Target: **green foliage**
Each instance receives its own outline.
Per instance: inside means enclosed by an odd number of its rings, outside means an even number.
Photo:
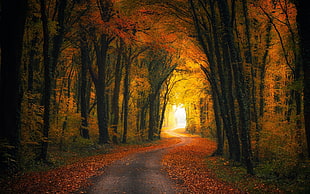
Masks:
[[[20,160],[21,164],[21,168],[26,168],[34,162],[38,154],[39,150],[39,146],[42,140],[42,136],[43,116],[44,109],[42,105],[38,105],[42,94],[33,94],[27,91],[24,95],[25,97],[22,103],[22,107],[21,128],[21,151],[20,149],[21,156]]]
[[[2,139],[0,139],[0,166],[2,170],[2,167],[6,167],[6,173],[12,173],[16,171],[17,166],[17,162],[16,160],[11,153],[12,153],[11,150],[14,149],[14,146],[11,146],[6,140]]]
[[[309,161],[299,162],[291,158],[282,157],[277,160],[270,161],[260,164],[255,170],[258,177],[268,183],[276,183],[281,189],[291,193],[308,193],[310,190],[309,183],[310,170]]]
[[[205,126],[201,132],[201,136],[203,137],[207,137],[212,139],[216,139],[217,138],[216,131],[216,126],[214,120],[212,121],[208,123],[207,122],[206,128]]]
[[[309,179],[310,171],[309,161],[305,161],[302,165],[296,166],[293,165],[294,161],[283,162],[277,165],[276,161],[265,163],[256,168],[255,169],[256,176],[249,176],[246,172],[245,167],[236,165],[234,163],[220,157],[211,157],[206,159],[207,165],[215,172],[215,176],[224,182],[229,183],[249,193],[273,193],[271,192],[280,193],[308,193],[310,190],[309,183],[310,183]],[[293,168],[295,171],[296,177],[283,177],[284,174],[292,173]],[[283,173],[279,172],[282,167]],[[275,169],[277,169],[278,173],[275,173]],[[282,178],[278,175],[282,173]]]
[[[70,145],[71,150],[83,150],[94,149],[98,146],[97,145],[94,141],[90,139],[86,139],[79,136],[78,135]]]
[[[300,92],[304,91],[303,90],[303,80],[301,79],[293,81],[287,86],[288,89],[293,90]]]
[[[257,168],[257,176],[267,179],[282,179],[284,178],[293,179],[297,177],[297,173],[298,163],[297,159],[289,157],[281,156],[283,157],[278,157],[278,158],[271,161],[267,161],[263,163],[260,164]]]

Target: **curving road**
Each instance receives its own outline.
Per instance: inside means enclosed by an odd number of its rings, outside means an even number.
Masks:
[[[135,194],[157,194],[164,193],[168,194],[177,193],[182,193],[175,183],[171,181],[165,173],[161,171],[162,166],[161,163],[162,156],[167,150],[171,148],[189,143],[192,139],[190,138],[183,137],[178,134],[173,132],[173,130],[166,132],[171,135],[180,137],[182,141],[180,143],[164,148],[160,148],[149,151],[137,153],[118,161],[107,168],[105,174],[99,177],[94,184],[87,193],[94,194],[126,193]]]

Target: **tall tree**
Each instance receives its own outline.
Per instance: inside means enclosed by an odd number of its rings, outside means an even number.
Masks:
[[[64,31],[65,10],[67,6],[67,0],[61,1],[58,6],[56,2],[55,9],[55,13],[57,13],[57,21],[58,25],[56,30],[57,34],[53,38],[53,45],[50,44],[51,38],[51,33],[49,27],[49,20],[46,1],[40,0],[40,8],[42,25],[43,33],[43,46],[44,84],[44,93],[43,97],[44,107],[44,113],[43,120],[44,122],[42,132],[41,149],[40,153],[38,157],[39,160],[47,161],[48,140],[51,122],[50,123],[52,88],[53,90],[53,80],[56,76],[54,75],[60,54],[61,48],[63,41],[64,35],[65,29]]]
[[[1,123],[0,140],[10,145],[3,148],[8,150],[8,152],[11,156],[13,160],[10,161],[18,161],[20,142],[20,110],[21,102],[20,73],[22,50],[22,46],[28,1],[25,1],[14,0],[12,1],[1,1],[1,17],[0,21],[1,31],[1,57],[0,98]],[[0,155],[0,166],[1,170],[6,171],[11,164],[7,164],[7,159],[4,155]],[[12,147],[12,149],[8,149]]]
[[[96,55],[96,64],[98,71],[96,75],[97,76],[92,76],[93,78],[96,90],[97,104],[98,128],[99,126],[99,143],[101,144],[108,143],[109,141],[108,123],[109,119],[108,110],[108,101],[106,93],[107,85],[106,81],[107,75],[107,56],[108,48],[112,40],[110,39],[108,35],[104,34],[102,34],[99,38],[98,42],[94,44]],[[92,75],[94,75],[93,72]]]
[[[249,136],[250,124],[250,117],[249,119],[250,108],[249,101],[250,103],[250,98],[248,94],[248,86],[245,79],[242,61],[240,54],[238,50],[235,45],[233,25],[233,19],[230,15],[229,7],[228,2],[225,0],[223,1],[217,1],[221,17],[222,23],[224,27],[224,33],[223,39],[227,44],[229,50],[231,58],[232,68],[235,78],[235,86],[237,99],[239,106],[239,114],[241,135],[242,149],[243,160],[247,168],[248,173],[253,174],[253,167],[251,153],[250,134]]]
[[[153,140],[155,135],[159,138],[159,104],[158,102],[160,98],[160,90],[164,82],[178,65],[177,63],[173,63],[173,56],[168,53],[167,51],[163,50],[150,50],[148,54],[150,61],[146,62],[146,64],[149,73],[148,76],[151,87],[149,97],[149,122],[148,139]]]
[[[308,157],[310,157],[310,24],[308,20],[310,16],[310,9],[306,0],[298,0],[297,2],[296,0],[297,16],[297,20],[300,38],[300,46],[302,58],[302,65],[304,73],[304,115],[305,125],[306,137],[308,149]]]
[[[223,28],[218,15],[216,9],[216,3],[212,0],[207,4],[200,1],[198,4],[191,0],[189,2],[193,20],[195,27],[198,41],[203,51],[208,58],[209,66],[209,71],[201,65],[201,67],[207,76],[213,89],[218,89],[211,94],[217,95],[220,111],[215,113],[220,113],[220,117],[222,118],[224,128],[229,146],[229,158],[236,161],[240,161],[240,148],[239,135],[237,131],[237,122],[235,105],[234,104],[232,71],[229,56],[230,56],[228,48],[224,39],[219,37],[223,36]],[[208,15],[211,21],[209,27],[206,23],[207,17]],[[198,8],[199,5],[205,8],[200,11]],[[207,8],[208,4],[211,7],[209,12]]]
[[[124,44],[122,39],[121,41],[120,39],[119,44],[117,47],[117,57],[115,65],[114,80],[114,85],[113,94],[112,105],[111,110],[112,108],[112,117],[113,115],[112,122],[113,134],[112,139],[113,143],[118,143],[118,134],[119,114],[119,100],[121,83],[122,75],[122,60],[123,50]]]
[[[216,130],[217,144],[217,148],[213,155],[222,155],[223,153],[224,142],[223,135],[224,130],[223,129],[223,120],[221,116],[221,113],[219,99],[220,94],[219,93],[219,89],[217,84],[214,79],[216,77],[215,75],[211,75],[211,73],[207,68],[202,65],[200,67],[206,76],[211,86],[211,92],[212,97],[214,114],[216,125]]]
[[[81,122],[80,133],[83,138],[89,139],[88,121],[89,101],[90,85],[88,82],[88,67],[90,66],[89,51],[88,44],[86,38],[85,32],[81,32],[80,42],[81,62],[81,81],[80,98],[81,114],[82,120]]]
[[[47,161],[48,139],[49,132],[50,126],[50,112],[51,90],[51,71],[50,67],[49,46],[49,39],[50,37],[48,27],[48,19],[46,11],[46,5],[44,0],[41,0],[40,3],[41,17],[43,32],[43,54],[44,76],[44,87],[43,100],[44,106],[43,125],[43,129],[42,134],[43,136],[41,140],[41,149],[37,159],[40,160]]]
[[[106,95],[107,85],[107,78],[108,62],[107,58],[109,46],[114,39],[114,37],[111,37],[107,32],[107,28],[102,31],[99,30],[99,35],[96,35],[96,32],[92,32],[91,36],[95,37],[94,44],[95,52],[96,56],[96,60],[97,74],[91,66],[88,67],[92,76],[93,81],[95,85],[97,101],[97,111],[99,134],[99,143],[101,144],[108,143],[110,138],[109,139],[108,123],[109,125],[108,99],[108,95]],[[113,13],[113,4],[111,0],[99,0],[96,5],[98,9],[101,20],[103,24],[107,24],[112,19]]]
[[[122,143],[127,143],[128,125],[129,107],[130,89],[130,82],[131,64],[130,58],[132,54],[131,53],[131,47],[130,49],[129,47],[128,52],[126,59],[125,69],[124,84],[124,90],[123,94],[124,98],[124,121],[123,130]]]

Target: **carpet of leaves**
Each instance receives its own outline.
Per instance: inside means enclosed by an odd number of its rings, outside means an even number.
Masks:
[[[38,194],[47,193],[83,193],[83,190],[91,185],[91,178],[98,176],[104,173],[104,167],[131,154],[138,152],[146,151],[158,148],[165,147],[178,143],[180,140],[176,137],[171,139],[165,139],[155,143],[150,143],[147,145],[138,145],[116,146],[109,153],[92,156],[84,158],[81,158],[72,164],[63,166],[55,169],[42,172],[31,172],[16,176],[0,183],[0,193],[6,194],[7,193],[15,193],[13,194],[26,193]]]
[[[215,178],[215,176],[211,169],[207,166],[205,161],[207,156],[212,154],[216,147],[215,143],[213,141],[206,139],[197,137],[193,137],[191,142],[185,145],[181,146],[175,148],[170,150],[163,158],[162,162],[164,166],[164,169],[173,180],[187,193],[246,193],[230,185]]]
[[[240,168],[236,167],[223,158],[219,157],[212,157],[210,156],[216,148],[216,143],[208,139],[192,136],[192,141],[188,144],[171,149],[168,153],[164,155],[162,162],[164,166],[163,170],[165,170],[172,179],[187,193],[284,193],[280,190],[274,185],[268,185],[256,177],[247,174],[244,168]]]

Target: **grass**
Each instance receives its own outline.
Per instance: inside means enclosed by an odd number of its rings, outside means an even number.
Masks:
[[[242,166],[231,162],[220,157],[208,157],[206,160],[207,165],[211,168],[215,176],[219,179],[227,183],[231,184],[244,191],[251,193],[310,193],[310,172],[309,161],[304,164],[300,166],[300,169],[298,169],[298,175],[292,179],[291,177],[260,176],[264,173],[266,173],[266,170],[262,168],[256,168],[255,171],[256,175],[252,176],[247,174],[246,169]]]
[[[107,144],[101,145],[94,143],[89,140],[82,140],[83,142],[79,141],[67,146],[64,150],[60,150],[58,145],[54,144],[50,144],[48,155],[48,162],[43,162],[32,159],[22,165],[21,173],[34,172],[46,171],[60,167],[66,165],[72,164],[80,160],[80,159],[92,156],[110,153],[117,149],[122,149],[126,150],[131,148],[140,147],[148,147],[154,145],[160,144],[160,141],[144,142],[132,142],[124,144],[121,143],[116,145],[114,144]]]

